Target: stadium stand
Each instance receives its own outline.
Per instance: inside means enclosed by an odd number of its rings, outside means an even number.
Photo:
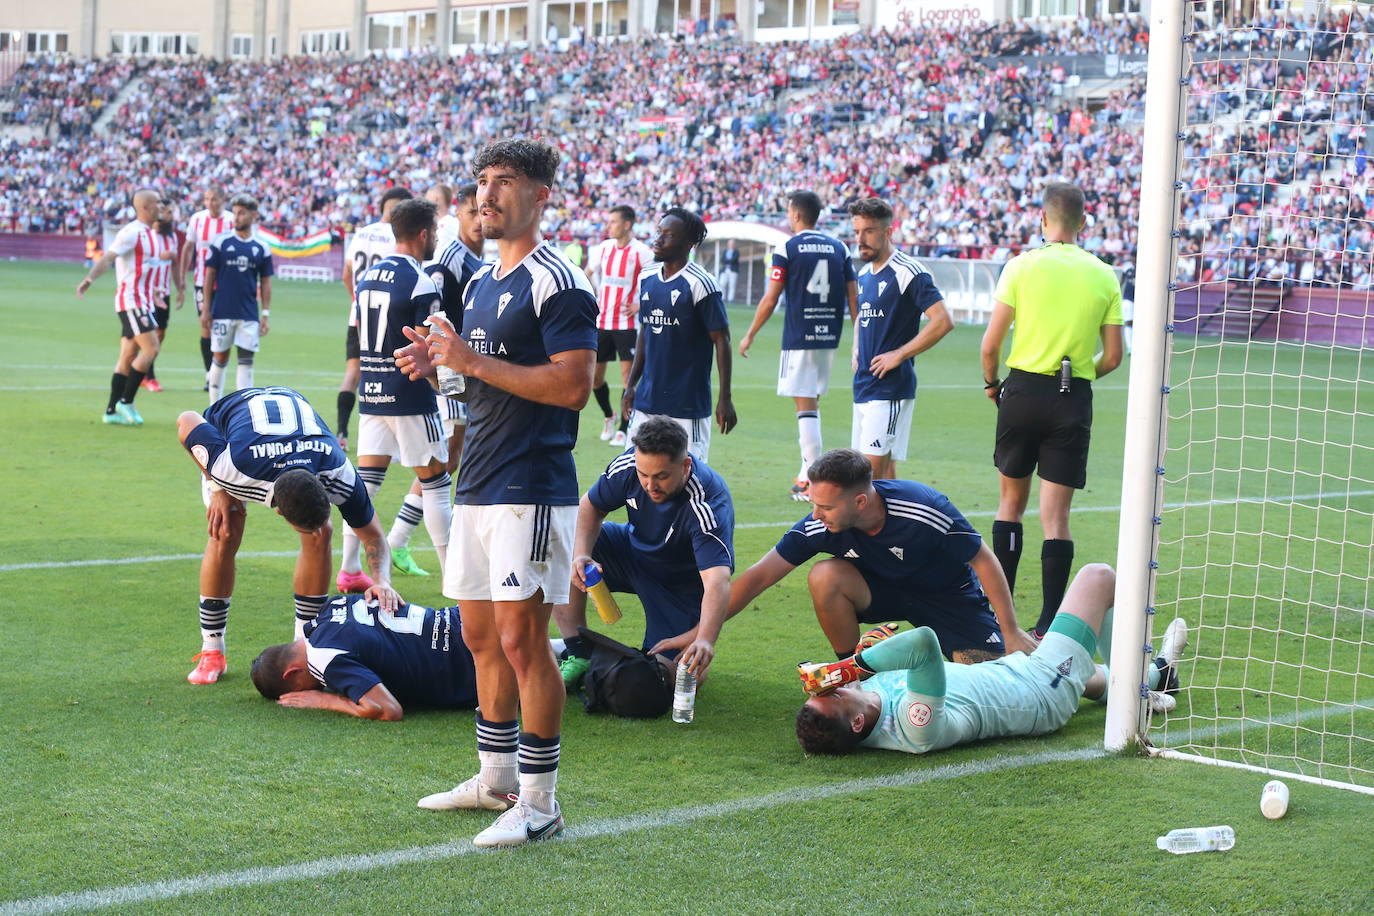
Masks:
[[[1036,211],[1023,192],[1069,174],[1088,191],[1091,225],[1083,246],[1115,262],[1134,251],[1144,84],[1130,76],[1086,87],[1071,74],[1074,55],[1141,55],[1149,42],[1142,19],[1106,20],[1018,21],[977,28],[860,32],[827,42],[744,43],[726,39],[586,43],[561,49],[470,52],[457,58],[296,58],[275,62],[179,60],[36,60],[22,68],[0,98],[6,123],[43,126],[41,137],[0,139],[0,230],[82,233],[119,208],[131,186],[154,182],[189,203],[208,180],[248,190],[262,199],[264,225],[290,237],[331,228],[340,235],[371,219],[379,189],[396,182],[417,185],[460,177],[473,150],[497,134],[532,133],[553,138],[566,154],[562,185],[545,230],[560,237],[597,238],[608,207],[628,201],[643,213],[681,204],[715,218],[780,223],[786,194],[797,186],[816,187],[833,205],[832,226],[849,200],[879,194],[894,203],[901,244],[923,256],[1004,259],[1040,239]],[[1374,16],[1346,12],[1320,18],[1288,15],[1287,30],[1200,36],[1199,53],[1217,58],[1198,75],[1197,95],[1222,112],[1273,103],[1272,155],[1243,157],[1235,150],[1257,146],[1208,112],[1211,133],[1193,136],[1216,173],[1234,169],[1233,190],[1185,201],[1192,238],[1184,269],[1219,271],[1229,259],[1330,283],[1368,284],[1371,226],[1293,217],[1328,197],[1340,217],[1368,212],[1367,158],[1331,154],[1365,149],[1370,97],[1358,95],[1374,61]],[[1342,226],[1350,265],[1260,256],[1261,246],[1315,248],[1314,237]],[[1282,112],[1322,104],[1336,112],[1337,129],[1286,127]],[[91,130],[100,109],[126,85],[135,85],[99,137]],[[1235,223],[1262,207],[1267,231]]]

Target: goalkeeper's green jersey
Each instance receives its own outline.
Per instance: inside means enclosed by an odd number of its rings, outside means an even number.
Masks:
[[[1049,733],[1062,727],[1077,709],[1086,682],[1096,670],[1091,657],[1096,641],[1090,628],[1078,618],[1062,614],[1031,656],[1019,652],[991,661],[968,666],[944,661],[936,634],[926,626],[902,633],[863,651],[862,664],[879,672],[859,685],[882,698],[882,717],[872,732],[861,741],[862,746],[921,753],[988,738]]]

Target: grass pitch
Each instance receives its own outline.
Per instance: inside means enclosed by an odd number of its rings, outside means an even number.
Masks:
[[[476,855],[468,842],[490,816],[418,811],[414,800],[470,776],[475,760],[471,713],[412,712],[395,725],[275,707],[253,692],[245,668],[261,646],[290,638],[293,533],[266,511],[251,509],[229,628],[229,674],[214,688],[184,682],[198,647],[196,569],[205,534],[195,467],[175,441],[175,414],[205,405],[192,306],[175,313],[158,371],[167,392],[139,395],[144,428],[102,427],[100,420],[117,341],[108,277],[83,301],[71,295],[81,269],[43,264],[0,264],[6,349],[0,365],[4,534],[0,536],[0,762],[7,790],[0,799],[0,914],[105,907],[128,912],[712,912],[791,913],[853,908],[889,913],[1372,912],[1370,798],[1293,782],[1288,818],[1269,823],[1258,814],[1261,775],[1099,753],[1104,708],[1088,703],[1063,731],[1047,738],[998,741],[922,757],[873,752],[837,759],[803,757],[791,733],[800,695],[792,665],[827,653],[798,572],[727,626],[692,726],[615,720],[567,708],[560,793],[570,828],[565,838],[525,850]],[[934,484],[985,532],[997,500],[990,460],[994,417],[979,382],[976,328],[960,328],[917,363],[921,381],[910,458],[899,472]],[[737,506],[739,567],[754,562],[803,511],[785,497],[798,460],[790,403],[772,394],[780,320],[774,319],[747,360],[734,360],[739,429],[713,442],[712,463],[730,483]],[[281,283],[256,381],[297,387],[332,421],[345,307],[341,287]],[[1079,563],[1114,558],[1126,369],[1099,384],[1092,467],[1073,520]],[[1154,836],[1174,826],[1232,824],[1238,845],[1229,853],[1176,857],[1154,850]],[[610,458],[594,405],[586,412],[576,460],[585,485]],[[847,444],[849,413],[843,368],[822,407],[826,445]],[[1038,615],[1038,566],[1029,550],[1016,597],[1023,624]],[[376,503],[388,524],[410,480],[394,469]],[[397,582],[410,601],[442,603],[437,577]],[[642,619],[631,599],[612,634],[633,643]],[[737,336],[748,311],[731,310]]]

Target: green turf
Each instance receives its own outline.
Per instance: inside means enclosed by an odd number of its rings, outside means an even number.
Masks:
[[[800,695],[792,665],[827,653],[799,575],[794,575],[726,628],[693,725],[606,719],[567,709],[560,793],[572,832],[565,840],[511,853],[457,855],[430,861],[197,893],[121,907],[136,912],[798,912],[861,908],[881,912],[1371,912],[1374,896],[1361,864],[1374,855],[1366,797],[1293,782],[1289,818],[1267,823],[1257,812],[1261,775],[1118,756],[1030,766],[1030,754],[1100,747],[1104,709],[1091,703],[1058,735],[955,749],[925,758],[873,752],[842,759],[804,758],[790,732]],[[472,713],[414,712],[395,725],[274,707],[253,692],[244,670],[260,646],[290,638],[290,557],[242,558],[229,627],[230,674],[212,689],[184,683],[197,645],[195,559],[0,571],[0,701],[3,705],[0,906],[27,898],[454,843],[459,850],[489,817],[417,811],[414,800],[468,776],[474,767]],[[0,564],[197,555],[205,541],[196,470],[174,439],[175,414],[204,406],[191,306],[175,315],[159,371],[167,392],[139,395],[145,428],[105,428],[99,421],[116,346],[108,278],[84,301],[71,296],[80,268],[10,262],[0,266],[6,348],[0,367],[4,531]],[[918,361],[921,380],[910,458],[899,471],[939,487],[984,531],[997,501],[991,455],[993,414],[979,381],[977,328],[961,328]],[[730,482],[737,506],[739,562],[752,563],[803,511],[785,495],[796,468],[796,427],[788,403],[772,394],[779,326],[776,319],[736,369],[740,429],[713,442],[712,463]],[[344,308],[340,287],[281,282],[256,379],[300,388],[330,421],[341,364]],[[1098,385],[1093,464],[1073,522],[1079,563],[1114,558],[1126,369]],[[1239,839],[1230,853],[1176,858],[1154,850],[1154,837],[1170,827],[1232,823]],[[290,553],[296,540],[287,527],[261,509],[251,511],[244,553]],[[594,437],[601,421],[591,406],[576,457],[585,484],[614,453]],[[827,445],[847,443],[849,416],[842,370],[823,410]],[[1029,550],[1017,596],[1023,623],[1038,615],[1038,566]],[[393,517],[408,480],[393,471],[377,502],[384,520]],[[397,581],[408,600],[440,603],[438,578]],[[905,781],[929,772],[946,778],[894,787],[824,788],[866,778]],[[1259,565],[1255,592],[1282,599],[1284,582]],[[611,632],[634,642],[641,613],[626,599],[626,619]],[[639,814],[652,824],[605,833],[604,824]],[[954,763],[986,768],[1000,761],[1006,770],[949,777]],[[742,812],[704,815],[698,806],[734,803]],[[420,533],[416,558],[436,568]],[[1179,555],[1222,549],[1192,542]],[[794,792],[761,809],[751,800]],[[1183,578],[1180,594],[1205,593]],[[1259,541],[1233,549],[1263,553]]]

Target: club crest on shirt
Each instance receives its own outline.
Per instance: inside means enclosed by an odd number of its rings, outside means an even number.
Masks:
[[[880,296],[884,293],[885,289],[888,284],[888,281],[879,281],[878,286],[878,295]]]
[[[680,296],[681,292],[680,290],[672,290],[670,294],[670,301],[672,305],[675,305],[677,301]]]
[[[907,713],[907,717],[910,724],[914,727],[920,728],[925,726],[930,722],[932,715],[931,707],[927,704],[919,702],[915,702],[909,707]]]
[[[504,293],[499,297],[498,304],[498,310],[497,317],[499,319],[510,302],[513,297],[513,293]]]

